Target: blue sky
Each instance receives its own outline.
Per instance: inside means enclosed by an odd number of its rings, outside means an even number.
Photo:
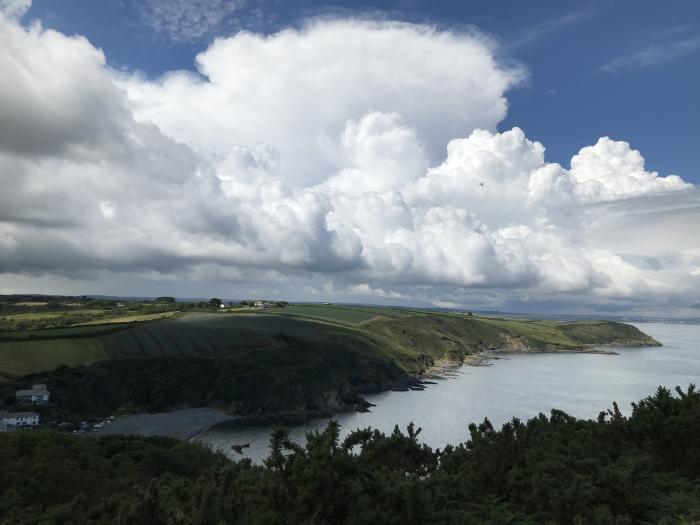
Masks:
[[[664,2],[638,0],[587,2],[538,1],[442,2],[415,0],[358,2],[343,2],[248,0],[202,34],[175,41],[172,36],[156,30],[141,13],[144,2],[129,0],[35,0],[25,20],[40,19],[44,25],[68,34],[82,34],[104,51],[113,67],[140,70],[154,76],[175,69],[193,69],[195,55],[207,48],[216,35],[229,35],[241,29],[270,33],[289,26],[298,26],[308,17],[334,15],[385,17],[413,22],[429,22],[449,29],[475,26],[500,41],[508,58],[519,61],[530,70],[529,81],[509,91],[510,111],[498,129],[522,128],[530,139],[541,141],[547,148],[547,160],[564,164],[585,144],[593,144],[600,135],[626,141],[644,153],[648,169],[679,175],[689,182],[700,183],[697,161],[700,137],[700,3],[691,0]]]

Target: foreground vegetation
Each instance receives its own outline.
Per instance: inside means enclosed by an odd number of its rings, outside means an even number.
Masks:
[[[623,417],[615,406],[595,421],[578,420],[556,410],[523,423],[515,419],[496,431],[488,421],[470,427],[466,443],[436,451],[418,441],[420,430],[409,427],[405,434],[396,429],[390,436],[370,429],[356,431],[340,442],[338,426],[332,422],[324,432],[308,434],[304,447],[290,441],[284,429],[276,429],[271,438],[272,452],[263,466],[255,466],[248,459],[235,463],[198,445],[162,438],[114,437],[75,437],[55,432],[19,432],[0,436],[0,523],[24,524],[111,523],[128,524],[325,523],[524,523],[694,523],[700,516],[700,398],[692,386],[675,397],[665,388],[634,405],[631,417]]]

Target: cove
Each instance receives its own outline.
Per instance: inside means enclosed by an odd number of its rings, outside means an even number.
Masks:
[[[410,422],[423,429],[418,439],[433,447],[443,448],[446,444],[456,444],[467,439],[469,422],[482,422],[485,417],[498,427],[515,416],[524,420],[541,412],[548,414],[553,407],[580,418],[594,418],[616,401],[624,414],[631,413],[630,403],[652,394],[660,385],[672,388],[679,384],[684,388],[700,379],[700,324],[641,323],[636,326],[662,343],[663,347],[613,348],[617,355],[556,353],[501,354],[486,367],[462,366],[455,369],[454,376],[427,386],[424,391],[386,392],[365,398],[376,406],[366,413],[340,413],[332,417],[341,424],[341,438],[356,428],[372,427],[389,434],[397,424],[403,431]],[[248,458],[261,463],[269,452],[269,437],[273,424],[253,421],[232,421],[215,426],[200,434],[196,439],[234,459]],[[306,432],[323,429],[330,419],[314,419],[288,425],[292,439],[303,444]],[[239,455],[231,446],[250,444]]]

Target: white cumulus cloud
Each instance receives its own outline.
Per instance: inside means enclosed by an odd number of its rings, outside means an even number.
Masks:
[[[571,174],[576,180],[579,186],[579,192],[584,199],[593,200],[610,200],[633,196],[688,189],[692,186],[675,175],[659,177],[657,172],[646,172],[643,158],[639,151],[631,149],[628,143],[623,141],[614,141],[607,137],[601,137],[595,145],[583,148],[571,161]]]
[[[553,301],[579,304],[668,305],[689,309],[700,289],[700,242],[693,226],[700,218],[699,191],[676,176],[646,171],[642,155],[627,143],[606,138],[582,148],[567,167],[547,162],[545,147],[518,129],[495,131],[507,112],[507,91],[525,77],[524,69],[499,62],[496,45],[479,34],[443,31],[429,26],[361,20],[318,20],[268,36],[245,32],[218,40],[197,57],[198,73],[175,71],[154,80],[110,70],[102,53],[85,39],[0,19],[0,115],[0,277],[2,289],[55,284],[57,291],[85,290],[89,283],[112,283],[116,289],[97,288],[102,294],[149,289],[187,295],[275,294],[298,299],[316,293],[342,297],[497,307],[513,301]]]
[[[10,19],[17,20],[21,19],[29,10],[32,4],[32,0],[0,0],[0,15],[3,15]]]
[[[312,21],[302,29],[288,29],[270,36],[244,32],[218,40],[196,58],[200,76],[187,72],[171,72],[155,83],[134,78],[123,80],[138,119],[156,123],[163,132],[208,156],[226,156],[235,144],[251,147],[261,143],[271,145],[279,153],[280,167],[296,183],[318,183],[347,166],[347,152],[342,141],[352,138],[343,132],[353,121],[357,127],[368,112],[377,112],[399,118],[406,128],[420,130],[425,152],[433,162],[441,159],[446,142],[478,128],[494,130],[507,112],[506,91],[524,77],[523,69],[503,66],[494,58],[494,44],[479,35],[436,31],[433,27],[400,23],[351,20]]]

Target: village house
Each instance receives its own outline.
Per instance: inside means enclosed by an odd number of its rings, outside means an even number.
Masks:
[[[23,404],[44,405],[48,403],[50,398],[50,393],[47,388],[47,384],[34,384],[31,389],[18,390],[15,395],[17,404]]]
[[[5,430],[9,430],[21,427],[36,427],[39,423],[39,414],[32,412],[8,412],[0,411],[0,429]]]
[[[256,302],[255,300],[254,306],[258,308],[263,308],[265,307],[265,303],[261,300],[257,300]]]

